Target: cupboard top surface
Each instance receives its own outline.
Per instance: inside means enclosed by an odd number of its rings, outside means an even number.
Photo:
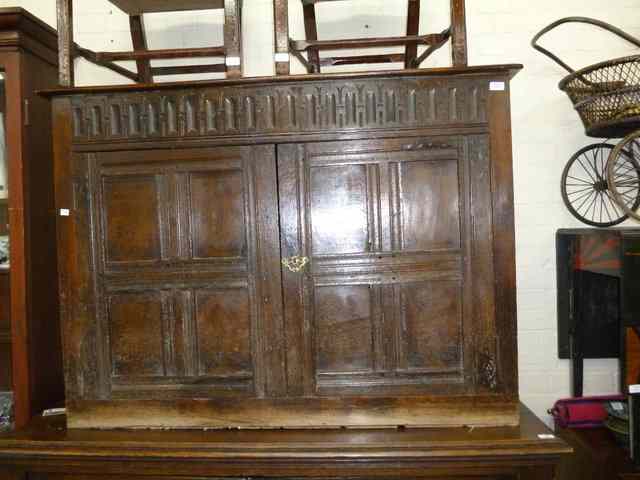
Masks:
[[[387,78],[398,79],[410,77],[429,78],[442,78],[497,75],[512,78],[524,66],[520,64],[505,64],[503,65],[496,65],[405,70],[366,72],[279,76],[275,77],[251,77],[239,79],[228,79],[187,82],[169,82],[157,84],[145,84],[64,88],[43,90],[40,94],[46,96],[63,96],[92,94],[126,93],[152,91],[161,91],[184,88],[203,87],[248,86],[256,87],[293,83],[315,82],[324,80],[330,81]]]

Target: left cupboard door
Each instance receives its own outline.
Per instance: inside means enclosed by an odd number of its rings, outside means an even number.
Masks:
[[[69,406],[80,410],[84,401],[109,400],[165,400],[227,398],[267,398],[281,395],[285,390],[284,351],[274,346],[282,346],[282,306],[275,154],[273,146],[167,150],[146,150],[72,154],[73,200],[66,228],[74,230],[61,247],[64,254],[76,256],[63,275],[63,293],[65,354]]]

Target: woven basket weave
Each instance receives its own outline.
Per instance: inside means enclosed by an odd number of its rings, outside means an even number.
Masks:
[[[532,45],[571,73],[560,82],[559,88],[569,96],[583,123],[588,135],[596,137],[622,137],[634,130],[640,128],[640,55],[628,56],[603,62],[575,71],[553,54],[537,44],[537,40],[544,34],[563,23],[575,22],[592,24],[611,32],[640,47],[640,41],[613,26],[601,21],[582,17],[569,17],[555,22],[536,35],[532,41]]]
[[[560,89],[567,93],[579,114],[587,131],[599,130],[604,126],[614,127],[617,122],[626,126],[630,120],[640,116],[640,55],[613,60],[588,67],[572,74],[563,79],[560,84]]]

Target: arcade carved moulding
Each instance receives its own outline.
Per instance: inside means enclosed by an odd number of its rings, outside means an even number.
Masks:
[[[153,140],[192,137],[199,138],[320,132],[324,133],[385,128],[423,128],[462,124],[469,125],[484,125],[487,120],[488,81],[480,79],[472,82],[463,80],[406,79],[400,80],[392,79],[361,80],[357,81],[332,80],[298,83],[205,87],[135,92],[124,95],[100,94],[74,95],[72,102],[74,143],[128,140]]]

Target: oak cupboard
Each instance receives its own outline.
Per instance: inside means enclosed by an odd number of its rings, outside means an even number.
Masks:
[[[203,83],[74,88],[48,92],[53,100],[57,224],[68,418],[70,428],[155,427],[278,427],[518,425],[512,181],[508,84],[518,65],[431,70],[230,80]]]

